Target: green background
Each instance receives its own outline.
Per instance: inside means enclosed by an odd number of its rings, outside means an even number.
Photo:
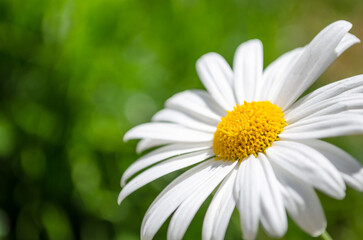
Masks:
[[[155,1],[121,0],[62,0],[0,0],[0,239],[131,239],[139,239],[139,231],[143,216],[153,199],[179,172],[169,175],[149,184],[131,195],[119,207],[116,202],[120,187],[119,183],[122,172],[139,156],[135,153],[136,141],[122,142],[122,135],[133,126],[148,121],[156,111],[162,109],[165,100],[177,92],[192,88],[203,88],[195,72],[195,62],[203,54],[213,51],[220,53],[231,64],[235,50],[240,43],[252,38],[260,38],[264,44],[265,66],[286,51],[307,44],[323,27],[336,20],[345,19],[355,24],[351,32],[363,40],[363,2],[359,0],[354,1],[283,1],[263,0],[249,1],[243,0],[225,1],[189,0]],[[338,201],[319,194],[328,219],[328,230],[335,239],[360,239],[363,235],[363,194],[348,189],[346,199]],[[362,73],[363,45],[356,45],[336,61],[313,87]],[[335,138],[330,140],[349,152],[363,163],[363,136]],[[203,217],[210,198],[197,214],[184,239],[200,239]],[[237,239],[241,236],[238,215],[235,211],[228,229],[226,239]],[[284,239],[310,239],[290,220],[288,231]],[[167,227],[165,223],[155,239],[165,239]],[[264,232],[260,230],[259,239],[266,239]]]

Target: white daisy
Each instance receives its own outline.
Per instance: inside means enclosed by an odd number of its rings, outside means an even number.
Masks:
[[[327,85],[309,94],[297,101],[300,96],[342,52],[360,40],[350,33],[351,23],[344,21],[337,21],[326,27],[307,45],[284,54],[263,71],[263,56],[262,45],[259,40],[251,40],[239,46],[236,52],[232,70],[226,61],[217,53],[208,53],[197,60],[197,71],[207,91],[199,90],[190,90],[179,93],[167,100],[164,109],[154,115],[152,122],[137,126],[126,133],[123,140],[141,139],[137,146],[137,153],[156,146],[162,146],[145,155],[132,164],[122,176],[121,184],[123,188],[118,199],[119,203],[135,190],[156,179],[177,170],[195,165],[170,183],[151,204],[143,220],[141,231],[141,239],[152,239],[164,222],[172,215],[168,229],[168,239],[182,239],[196,212],[211,193],[217,188],[204,219],[202,235],[204,239],[223,239],[232,213],[236,205],[239,211],[244,239],[255,239],[259,222],[270,237],[282,237],[287,229],[287,212],[302,229],[314,237],[322,234],[326,227],[325,215],[314,189],[341,200],[345,195],[346,184],[359,191],[363,191],[363,169],[361,164],[350,155],[333,145],[318,139],[323,138],[363,133],[363,74]],[[145,168],[149,168],[140,173],[126,184],[129,178]]]

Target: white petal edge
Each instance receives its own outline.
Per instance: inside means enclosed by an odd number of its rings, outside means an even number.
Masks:
[[[204,142],[213,140],[213,133],[209,133],[191,129],[177,124],[171,123],[164,123],[155,122],[151,123],[147,123],[139,125],[131,129],[125,134],[123,138],[125,142],[132,139],[149,138],[163,140],[167,140],[173,142]]]
[[[198,188],[198,184],[194,184],[197,182],[201,184],[214,176],[216,168],[215,169],[216,164],[222,164],[217,162],[213,159],[204,162],[192,168],[181,175],[169,184],[157,197],[150,206],[145,215],[142,223],[141,230],[141,240],[151,240],[162,225],[167,219],[184,200],[194,191]]]
[[[343,150],[329,143],[319,140],[312,139],[306,140],[301,142],[315,149],[324,155],[338,170],[341,173],[344,180],[348,185],[358,191],[363,191],[363,168],[362,164],[358,162],[355,158]]]
[[[341,20],[331,24],[325,28],[305,47],[303,52],[299,58],[285,75],[284,79],[281,80],[279,86],[274,86],[279,89],[279,90],[273,103],[276,104],[285,110],[317,79],[338,56],[336,49],[340,49],[339,44],[347,33],[351,28],[352,24],[346,21]],[[343,44],[346,45],[345,41]]]
[[[170,221],[167,235],[169,239],[182,239],[187,229],[199,208],[210,194],[233,169],[236,166],[237,162],[232,162],[228,161],[224,162],[220,160],[221,164],[216,165],[216,173],[214,177],[203,183],[199,184],[198,183],[199,187],[182,202],[173,215]]]
[[[335,114],[322,116],[318,116],[305,119],[296,122],[285,127],[283,132],[278,136],[282,139],[289,139],[293,140],[304,139],[309,139],[324,138],[349,135],[354,135],[363,133],[363,116],[361,115],[350,113],[342,113],[340,114]]]
[[[224,180],[214,196],[209,206],[203,221],[202,240],[223,240],[232,214],[236,204],[235,198],[233,196],[233,189],[235,181],[237,174],[238,168],[235,167],[232,171]]]
[[[224,109],[220,107],[210,95],[208,92],[200,90],[187,90],[174,95],[166,101],[165,106],[168,108],[174,109],[179,111],[184,112],[212,125],[217,125],[220,121],[222,116],[224,116],[228,113]]]
[[[343,113],[347,113],[348,110],[358,110],[363,109],[363,93],[354,93],[347,95],[339,95],[319,102],[311,103],[309,106],[299,107],[285,114],[284,117],[287,123],[291,124],[301,120],[305,118],[309,118],[326,115]]]
[[[170,109],[163,109],[155,114],[152,118],[152,121],[157,122],[170,122],[182,125],[183,126],[193,129],[200,130],[198,131],[212,132],[214,133],[216,129],[216,125],[212,125],[204,122],[192,116],[182,112],[176,110]]]
[[[299,100],[291,106],[291,108],[285,111],[285,115],[292,114],[296,111],[303,111],[303,109],[309,108],[313,104],[324,101],[337,96],[342,95],[356,93],[363,93],[363,75],[358,75],[353,77],[352,77],[328,84],[308,94]]]
[[[150,182],[167,174],[175,171],[195,164],[202,161],[206,160],[214,155],[213,151],[209,150],[203,150],[199,151],[172,158],[152,167],[141,173],[134,178],[128,183],[125,186],[121,191],[118,198],[119,205],[122,201],[124,199],[133,192]]]
[[[226,62],[223,57],[216,53],[208,53],[204,55],[197,61],[196,66],[197,72],[202,82],[207,90],[210,94],[220,106],[227,110],[232,110],[236,103],[230,82],[232,77],[232,71],[229,66]]]
[[[315,237],[321,235],[324,231],[327,225],[325,215],[319,200],[313,188],[290,173],[286,171],[277,165],[273,165],[275,172],[280,184],[280,189],[283,196],[286,209],[291,217],[297,224],[298,226],[306,232]]]
[[[261,222],[263,227],[269,236],[276,238],[280,238],[286,233],[287,229],[287,218],[285,210],[284,203],[280,190],[279,184],[275,175],[275,173],[269,161],[265,155],[260,153],[257,158],[260,162],[263,170],[263,177],[264,181],[263,186],[261,192]]]
[[[136,153],[140,154],[141,153],[144,151],[154,147],[156,147],[169,144],[174,142],[172,142],[167,140],[160,140],[148,138],[144,138],[146,139],[141,139],[137,144],[136,149]]]
[[[242,104],[246,101],[249,102],[254,100],[254,98],[259,91],[262,86],[261,86],[263,67],[263,48],[262,44],[260,40],[254,39],[241,44],[237,49],[235,55],[233,64],[234,78],[234,87],[236,99],[238,104]]]
[[[236,179],[236,182],[234,190],[235,198],[238,199],[237,204],[240,214],[241,226],[243,234],[243,238],[247,240],[255,239],[257,234],[261,210],[260,205],[260,200],[262,185],[263,181],[261,179],[263,176],[262,168],[260,162],[252,155],[242,161],[239,167]]]
[[[353,45],[362,42],[356,36],[350,33],[347,33],[340,42],[338,46],[335,49],[335,53],[336,51],[337,56],[339,56],[345,51]]]
[[[325,156],[309,146],[297,142],[287,141],[275,141],[271,147],[266,150],[267,156],[273,165],[277,165],[286,171],[294,175],[304,182],[316,188],[330,196],[337,199],[341,199],[345,197],[345,184],[343,179],[338,171]]]
[[[293,65],[294,63],[299,57],[303,51],[303,48],[297,48],[282,55],[274,61],[264,70],[262,84],[263,82],[263,87],[261,87],[260,96],[255,99],[264,100],[268,100],[272,103],[274,101],[276,96],[279,92],[275,86],[279,85],[279,81],[284,80],[284,74],[286,74]],[[284,94],[283,92],[279,94]]]
[[[141,157],[129,166],[126,170],[122,176],[121,181],[121,188],[125,185],[127,180],[133,175],[138,172],[152,165],[161,161],[175,156],[192,152],[201,150],[210,149],[212,145],[209,143],[175,143],[177,144],[172,144],[157,149]]]

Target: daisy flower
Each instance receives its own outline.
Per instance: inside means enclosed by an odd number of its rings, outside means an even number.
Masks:
[[[130,194],[146,184],[169,173],[192,166],[168,185],[152,203],[144,217],[141,228],[141,239],[152,239],[165,221],[172,215],[167,232],[168,239],[182,239],[188,227],[199,208],[212,192],[216,190],[204,218],[202,233],[203,239],[223,239],[232,213],[237,206],[244,239],[255,239],[260,224],[270,237],[282,237],[287,229],[287,213],[304,231],[313,236],[321,235],[326,227],[326,219],[315,189],[337,199],[345,198],[346,185],[363,192],[363,169],[361,164],[342,149],[318,139],[363,133],[363,74],[326,85],[299,99],[306,89],[311,86],[333,61],[348,48],[360,40],[348,32],[352,26],[348,21],[337,21],[326,27],[307,45],[284,54],[263,70],[263,50],[260,40],[251,40],[240,45],[235,54],[232,70],[224,58],[215,53],[208,53],[198,60],[196,66],[198,74],[207,91],[199,90],[189,90],[176,94],[166,101],[165,108],[154,115],[151,122],[134,127],[124,135],[124,140],[141,139],[137,146],[137,152],[159,146],[136,161],[126,170],[121,179],[122,190],[118,199],[119,204]],[[127,182],[137,172],[136,177]]]

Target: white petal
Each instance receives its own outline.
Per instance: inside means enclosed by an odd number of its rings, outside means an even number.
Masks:
[[[284,74],[286,74],[293,65],[295,61],[299,58],[304,48],[297,48],[293,50],[286,53],[282,55],[274,61],[267,67],[263,73],[263,86],[261,89],[260,100],[270,100],[273,104],[278,94],[284,94],[284,92],[280,93],[279,88],[276,88],[276,86],[280,86],[280,81],[283,81],[285,79]]]
[[[141,230],[141,239],[152,239],[156,233],[162,225],[166,220],[184,200],[186,198],[196,189],[197,189],[199,185],[194,183],[198,182],[200,185],[209,179],[214,176],[215,168],[213,168],[216,161],[212,159],[199,164],[181,175],[168,185],[158,196],[153,202],[150,206],[145,215],[142,223]]]
[[[136,148],[136,152],[139,154],[144,151],[151,148],[155,147],[172,143],[171,141],[166,140],[162,140],[146,138],[147,139],[141,139],[137,144]]]
[[[155,114],[152,119],[152,121],[165,121],[179,124],[186,127],[202,131],[211,132],[215,133],[216,129],[216,125],[211,125],[207,123],[202,122],[201,120],[194,117],[185,113],[176,110],[170,109],[163,109]]]
[[[202,204],[205,200],[217,186],[233,169],[237,163],[228,161],[225,162],[221,161],[216,162],[214,166],[216,173],[214,176],[207,181],[203,183],[198,183],[199,187],[191,194],[185,199],[175,212],[171,219],[168,230],[168,239],[182,239],[188,227],[196,213]]]
[[[240,194],[234,197],[240,200],[236,202],[239,209],[242,229],[243,233],[243,238],[248,240],[251,239],[255,239],[257,232],[261,209],[260,208],[260,198],[262,186],[263,181],[262,180],[263,175],[261,166],[259,161],[252,155],[241,162],[238,172],[236,180],[238,183],[239,189],[235,189],[235,193]]]
[[[184,112],[212,125],[216,125],[221,121],[221,116],[225,116],[227,112],[217,104],[213,98],[205,91],[199,90],[186,90],[188,91],[181,92],[174,95],[166,101],[165,106],[169,108],[175,109],[179,111]]]
[[[121,179],[121,186],[123,187],[128,179],[133,175],[139,171],[152,165],[163,160],[179,155],[196,151],[200,150],[209,149],[211,148],[211,143],[177,143],[173,144],[159,148],[143,156],[136,161],[127,168],[123,175]]]
[[[209,206],[203,222],[203,229],[202,236],[203,240],[223,240],[232,214],[236,204],[235,200],[233,196],[233,188],[237,173],[238,168],[235,168],[224,180],[214,196]]]
[[[197,61],[196,66],[198,74],[202,82],[207,90],[220,106],[227,110],[233,110],[233,108],[236,104],[236,100],[235,100],[230,82],[232,77],[232,71],[229,66],[226,62],[223,57],[216,53],[209,53],[204,55]]]
[[[283,132],[279,136],[280,138],[287,139],[308,139],[323,138],[340,136],[349,135],[354,135],[358,134],[363,133],[363,116],[357,114],[345,113],[340,114],[336,114],[321,116],[313,117],[301,120],[289,125],[285,127]]]
[[[353,45],[361,42],[360,41],[356,36],[352,35],[354,34],[347,33],[340,42],[338,46],[337,46],[335,50],[338,56],[342,54],[342,53]]]
[[[286,232],[287,228],[287,219],[282,196],[280,191],[279,184],[275,175],[275,173],[271,166],[267,157],[263,154],[258,154],[258,160],[260,161],[263,171],[263,178],[265,182],[263,185],[261,192],[261,222],[264,228],[268,235],[272,237],[279,238],[283,236]]]
[[[118,199],[119,205],[123,199],[136,190],[160,177],[172,172],[192,165],[207,159],[214,155],[211,150],[203,150],[196,152],[190,153],[180,156],[175,157],[161,163],[148,169],[137,176],[128,183],[125,186],[120,193]]]
[[[347,95],[341,95],[324,100],[318,102],[312,103],[308,106],[304,105],[296,108],[289,112],[284,115],[285,120],[290,124],[301,120],[301,119],[333,114],[345,113],[349,110],[358,110],[363,109],[363,94],[359,93]]]
[[[268,158],[274,166],[277,165],[284,170],[294,175],[301,180],[320,190],[330,196],[339,199],[345,198],[345,184],[340,174],[334,166],[320,153],[312,148],[298,142],[282,141],[275,141],[272,146],[266,150]]]
[[[137,126],[129,130],[124,136],[124,141],[127,141],[131,139],[150,138],[162,140],[167,140],[173,142],[204,142],[213,140],[213,133],[208,133],[190,129],[177,124],[169,123],[146,123]]]
[[[358,75],[353,77],[338,81],[324,86],[310,93],[297,101],[289,110],[285,111],[285,116],[291,112],[299,111],[308,108],[313,104],[324,101],[337,96],[342,95],[356,93],[363,93],[363,75]]]
[[[363,191],[363,166],[354,158],[349,154],[341,149],[329,143],[319,140],[310,140],[301,141],[305,144],[315,149],[324,155],[338,170],[342,174],[343,178],[348,185],[355,189],[359,191]]]
[[[352,26],[349,22],[343,21],[338,21],[331,24],[324,29],[305,47],[303,52],[292,68],[287,72],[283,81],[281,81],[282,85],[276,87],[280,89],[280,93],[284,92],[286,94],[280,94],[274,103],[281,107],[284,111],[315,81],[338,56],[336,49],[342,49],[339,45],[342,40]],[[345,42],[342,44],[346,45]]]
[[[293,175],[277,166],[274,166],[274,169],[281,185],[280,186],[281,192],[284,198],[285,206],[288,212],[294,221],[305,231],[315,237],[322,234],[326,227],[326,221],[324,213],[319,200],[315,192],[312,188],[302,181]]]
[[[254,98],[260,89],[260,85],[262,80],[263,62],[263,49],[261,41],[254,39],[246,42],[240,45],[236,51],[234,59],[233,67],[234,73],[234,85],[235,95],[237,99],[237,104],[242,104],[246,101],[249,102],[255,100]]]

